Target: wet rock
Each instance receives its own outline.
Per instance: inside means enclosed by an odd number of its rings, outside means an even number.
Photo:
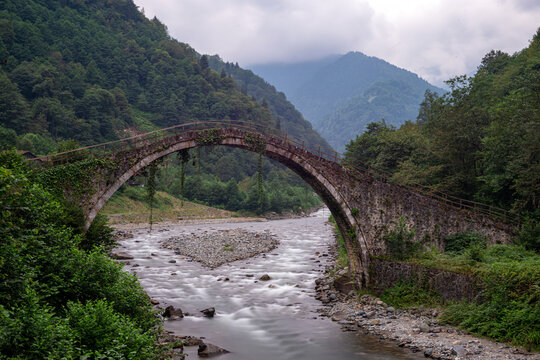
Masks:
[[[267,274],[265,274],[258,279],[262,281],[267,281],[271,280],[271,277]]]
[[[176,260],[172,259],[167,262],[169,263],[176,263]]]
[[[198,354],[201,357],[211,357],[230,352],[213,344],[203,342],[199,345]]]
[[[215,308],[213,307],[199,311],[202,312],[204,316],[210,318],[214,317],[215,313]]]
[[[190,336],[184,336],[183,339],[184,346],[198,346],[202,344],[204,340]]]
[[[424,355],[427,359],[428,358],[433,354],[433,350],[431,349],[427,349],[424,351]]]
[[[172,320],[173,320],[185,317],[184,316],[182,311],[179,307],[177,310],[174,306],[171,305],[167,307],[166,308],[163,314],[163,317],[168,318]]]
[[[158,305],[160,302],[158,300],[151,298],[149,300],[151,304],[156,305]]]
[[[120,260],[130,260],[135,258],[127,252],[114,252],[116,253],[112,253],[111,256],[113,259]]]

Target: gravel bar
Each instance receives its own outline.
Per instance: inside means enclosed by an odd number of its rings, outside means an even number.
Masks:
[[[234,229],[232,230],[222,230],[214,232],[194,233],[169,238],[161,243],[162,247],[173,250],[178,254],[189,257],[211,268],[215,268],[223,264],[252,257],[258,254],[271,251],[279,245],[279,241],[272,234],[251,232],[243,229]]]

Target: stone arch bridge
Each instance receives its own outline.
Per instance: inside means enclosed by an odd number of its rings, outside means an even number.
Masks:
[[[290,168],[308,183],[330,209],[343,236],[349,257],[350,272],[360,288],[368,284],[368,264],[370,255],[380,255],[386,251],[384,235],[396,227],[399,218],[410,228],[415,228],[415,241],[429,241],[441,248],[443,236],[465,231],[481,231],[494,242],[508,242],[512,233],[510,214],[491,207],[389,182],[383,173],[371,168],[346,164],[340,154],[324,151],[318,146],[311,146],[274,128],[263,127],[240,121],[207,121],[179,125],[126,139],[33,159],[34,164],[47,170],[62,167],[73,167],[90,158],[97,160],[82,181],[76,184],[71,177],[60,180],[65,197],[78,202],[82,206],[87,229],[97,214],[111,196],[131,177],[154,161],[174,152],[199,146],[223,145],[258,152]]]

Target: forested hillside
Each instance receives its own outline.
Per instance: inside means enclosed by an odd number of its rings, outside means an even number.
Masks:
[[[168,34],[165,25],[155,18],[149,21],[137,8],[132,1],[74,1],[6,0],[0,6],[0,148],[14,147],[40,155],[75,146],[104,142],[171,125],[206,119],[238,119],[271,126],[280,126],[296,135],[321,144],[326,144],[297,113],[292,105],[268,89],[260,96],[252,97],[242,93],[241,88],[232,77],[210,69],[207,56],[201,56],[188,45],[172,39]],[[217,149],[218,158],[205,158],[206,163],[197,166],[197,174],[217,186],[231,180],[235,182],[244,181],[243,200],[247,197],[258,168],[256,155],[239,151]],[[300,191],[305,185],[287,170],[265,160],[266,178],[277,179],[280,185],[274,191]],[[262,106],[254,98],[269,97]],[[172,167],[179,167],[179,161],[170,161]],[[159,186],[169,189],[161,180]],[[192,198],[203,202],[208,203],[205,199]],[[243,71],[237,67],[236,73]]]
[[[393,173],[393,180],[413,184],[419,184],[461,197],[486,203],[514,211],[537,221],[540,214],[540,53],[540,29],[534,36],[528,47],[512,56],[496,50],[485,55],[474,77],[461,76],[447,81],[452,91],[441,96],[428,92],[415,122],[408,122],[397,129],[384,122],[371,123],[366,132],[347,145],[347,159],[372,165]],[[531,246],[539,249],[540,227],[531,222],[525,225],[531,227]]]
[[[257,101],[270,110],[276,122],[276,126],[288,133],[303,139],[310,143],[320,145],[330,151],[332,150],[326,141],[317,132],[313,131],[311,123],[305,120],[300,112],[288,101],[283,93],[277,91],[275,87],[271,85],[262,78],[256,75],[251,71],[240,68],[237,64],[228,63],[223,62],[218,56],[211,56],[209,60],[210,67],[223,75],[230,75],[237,83],[243,93],[252,97]]]
[[[431,85],[411,72],[401,69],[375,57],[370,57],[358,52],[351,52],[343,56],[324,58],[319,61],[287,65],[282,64],[255,66],[253,70],[275,85],[278,89],[283,90],[291,101],[313,125],[316,130],[336,149],[342,151],[347,142],[365,130],[367,123],[384,119],[390,124],[399,125],[406,120],[415,118],[426,90],[443,93],[444,91]],[[300,71],[298,76],[283,77],[280,73],[289,74],[302,65],[306,66],[306,71]]]

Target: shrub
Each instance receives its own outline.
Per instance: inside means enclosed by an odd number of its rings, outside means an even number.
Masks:
[[[533,215],[526,216],[518,235],[514,240],[514,243],[521,245],[527,249],[532,250],[536,252],[540,252],[540,210],[538,210]]]
[[[115,312],[113,306],[104,300],[89,301],[84,304],[71,302],[67,306],[67,320],[72,329],[76,345],[81,352],[82,358],[105,359],[151,359],[156,358],[156,352],[153,345],[156,339],[155,334],[151,331],[143,331],[128,317]]]
[[[475,232],[463,232],[448,236],[443,238],[445,251],[448,252],[462,253],[466,249],[472,246],[477,245],[485,248],[486,240],[481,233]]]
[[[387,255],[394,259],[401,260],[405,260],[409,258],[421,248],[421,244],[413,242],[412,240],[415,234],[415,229],[410,230],[405,223],[405,220],[402,216],[397,223],[395,229],[385,235],[384,240],[387,247]]]
[[[86,250],[90,250],[95,247],[101,247],[107,250],[112,249],[115,245],[115,240],[113,236],[113,229],[107,225],[109,219],[104,215],[98,214],[92,223],[89,228],[84,234],[83,238],[80,244],[80,248]]]
[[[418,284],[411,280],[400,279],[400,281],[390,288],[385,290],[381,295],[382,300],[387,303],[398,308],[403,308],[422,305],[426,306],[435,306],[443,302],[442,297],[435,290],[429,289],[428,284]]]
[[[40,359],[73,359],[76,351],[74,347],[73,334],[70,327],[62,318],[55,316],[52,308],[39,303],[39,299],[35,291],[28,286],[25,292],[11,310],[0,304],[0,354],[9,358]]]

